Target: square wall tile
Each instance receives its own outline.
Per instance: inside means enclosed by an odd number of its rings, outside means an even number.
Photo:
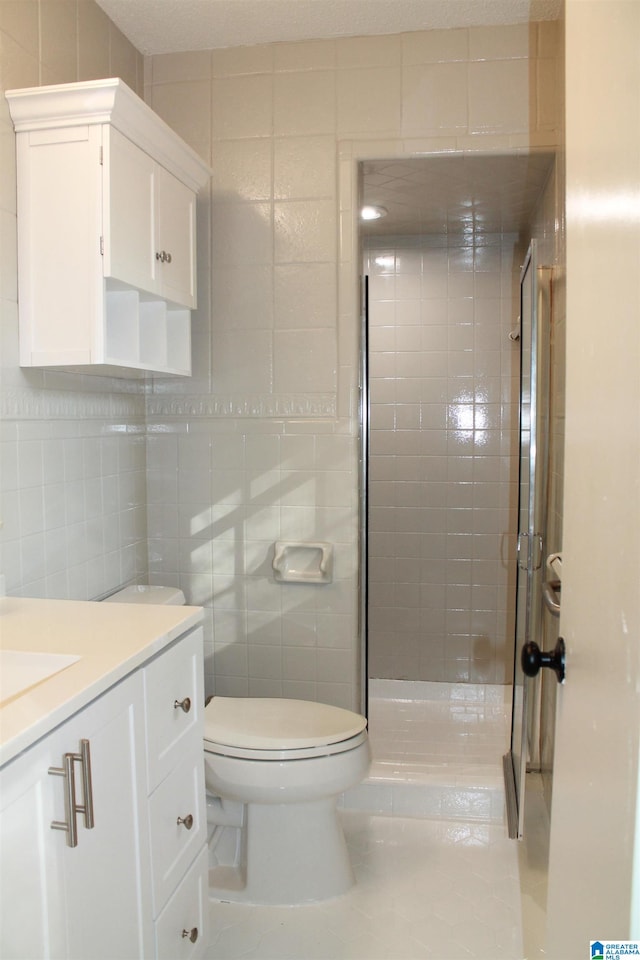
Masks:
[[[272,153],[270,140],[266,138],[247,138],[221,141],[215,146],[215,161],[213,165],[212,187],[214,199],[228,200],[269,200],[272,195]]]
[[[403,68],[403,79],[402,136],[428,136],[466,133],[469,125],[468,108],[468,68],[466,63],[440,63],[428,65],[410,65]]]
[[[274,269],[274,323],[276,327],[295,330],[324,327],[337,327],[337,283],[335,263],[296,263],[294,264],[277,264]]]
[[[76,81],[78,73],[78,40],[77,3],[73,0],[61,0],[55,3],[40,3],[41,45],[40,57],[51,73],[59,79],[49,81],[59,83]],[[23,8],[27,8],[29,4],[20,4]]]
[[[103,78],[109,76],[109,66],[110,40],[109,29],[110,21],[108,17],[96,3],[79,3],[78,8],[78,80],[87,80]]]
[[[535,128],[535,89],[531,89],[529,61],[525,59],[474,62],[469,64],[469,133],[525,133]]]
[[[288,199],[318,197],[334,197],[336,193],[335,142],[334,137],[324,136],[298,137],[277,138],[274,143],[274,198],[279,199]]]
[[[235,266],[242,264],[268,264],[272,261],[273,247],[272,205],[268,202],[242,203],[218,202],[214,200],[212,222],[212,257],[215,264],[229,264]]]
[[[281,73],[275,75],[274,82],[273,106],[274,112],[273,131],[276,136],[300,136],[318,134],[334,134],[336,125],[335,90],[335,72],[328,70],[315,70],[317,71]]]
[[[210,117],[211,85],[208,80],[191,80],[180,83],[161,83],[153,86],[151,105],[158,115],[195,150],[203,144],[209,144],[211,139],[211,121]]]
[[[448,29],[410,32],[402,36],[402,62],[404,66],[415,65],[437,62],[458,61],[464,61],[468,60],[469,42],[469,31],[465,29]]]
[[[212,360],[212,378],[215,391],[222,394],[251,395],[262,392],[268,393],[272,386],[273,348],[271,331],[265,330],[254,330],[251,335],[251,349],[247,350],[247,335],[241,330],[218,331],[217,341]]]
[[[270,265],[258,263],[235,265],[229,264],[217,273],[212,292],[212,335],[217,341],[217,328],[227,329],[232,328],[249,330],[271,328],[274,322],[274,271]],[[260,256],[260,244],[255,248],[255,255]],[[267,238],[263,237],[264,246],[268,244]],[[286,326],[296,326],[292,323]],[[223,239],[221,234],[220,243]]]
[[[377,134],[396,135],[400,128],[401,116],[401,68],[380,68],[341,70],[337,76],[337,126],[339,135],[355,136],[365,134],[369,136]]]
[[[335,203],[331,200],[318,199],[274,202],[274,254],[276,263],[309,262],[335,262],[335,234],[336,226]]]
[[[332,39],[276,43],[273,47],[274,67],[275,72],[323,70],[321,71],[332,70],[336,65],[336,41]]]
[[[215,49],[210,52],[212,75],[216,77],[225,78],[234,76],[258,74],[268,74],[273,70],[274,54],[274,44],[260,44],[252,46],[245,46],[222,49]]]
[[[211,132],[213,140],[264,137],[272,136],[273,95],[271,75],[252,75],[250,76],[235,76],[215,77],[210,87],[211,109]]]
[[[536,24],[523,23],[503,26],[499,29],[492,27],[475,27],[469,30],[469,60],[489,60],[526,59],[534,54],[537,46],[536,31]]]

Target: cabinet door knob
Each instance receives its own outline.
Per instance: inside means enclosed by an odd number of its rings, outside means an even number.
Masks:
[[[187,938],[193,943],[197,942],[198,936],[198,930],[196,926],[190,930],[183,929],[182,934],[182,939]]]
[[[177,824],[180,825],[180,824],[184,825],[187,830],[191,830],[193,825],[193,815],[189,814],[185,818],[179,817],[177,819]]]
[[[171,253],[166,253],[166,255],[165,259],[167,263],[171,263],[172,261],[172,257]]]
[[[191,701],[189,697],[185,697],[182,701],[174,700],[174,709],[182,709],[186,713],[190,712],[191,706]]]

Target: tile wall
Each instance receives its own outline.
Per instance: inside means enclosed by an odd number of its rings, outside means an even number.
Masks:
[[[518,396],[519,349],[507,334],[516,326],[519,255],[517,235],[489,235],[475,246],[445,245],[439,237],[402,237],[376,240],[364,253],[369,278],[370,436],[369,581],[369,675],[376,678],[510,683],[513,666],[513,628],[517,518]]]
[[[144,395],[140,386],[132,382],[22,369],[18,365],[15,142],[7,101],[0,96],[0,521],[0,571],[5,574],[8,594],[84,599],[101,595],[132,579],[145,577],[147,568]],[[0,90],[120,75],[137,93],[142,91],[143,59],[92,0],[4,0],[0,5]]]
[[[2,153],[0,283],[2,313],[3,497],[2,563],[10,592],[91,597],[150,571],[154,582],[180,582],[190,599],[207,607],[207,683],[219,692],[292,693],[359,706],[357,609],[357,275],[360,263],[354,231],[357,157],[453,151],[502,151],[554,144],[557,125],[553,79],[556,59],[555,23],[279,44],[151,57],[144,62],[144,97],[213,167],[212,193],[199,201],[199,308],[194,319],[194,378],[181,382],[154,381],[143,393],[132,383],[18,369],[13,136],[6,105],[0,108],[0,140]],[[0,4],[1,84],[5,88],[118,74],[140,93],[142,60],[92,0],[24,0]],[[336,543],[335,583],[319,588],[275,585],[270,575],[270,553],[277,538],[326,539]]]
[[[555,109],[556,24],[544,23],[527,26],[447,31],[281,44],[151,57],[146,63],[145,98],[213,167],[210,233],[202,232],[201,307],[195,319],[196,377],[180,385],[157,384],[148,400],[150,492],[149,519],[152,576],[159,582],[178,577],[188,596],[207,606],[208,684],[219,692],[314,696],[347,706],[359,706],[357,535],[358,487],[358,280],[361,263],[356,234],[357,159],[422,153],[508,151],[553,145],[558,121]],[[334,541],[336,548],[336,582],[313,588],[275,584],[269,572],[274,539],[294,537]],[[196,464],[205,464],[211,473],[195,482]],[[194,549],[193,528],[206,542]],[[172,501],[158,492],[166,483]]]

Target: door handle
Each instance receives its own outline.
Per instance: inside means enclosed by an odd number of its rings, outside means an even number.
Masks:
[[[529,677],[535,677],[543,666],[555,670],[558,683],[563,683],[565,679],[565,644],[563,638],[559,637],[554,650],[545,652],[540,650],[539,646],[532,640],[523,646],[521,654],[521,662],[523,673]]]

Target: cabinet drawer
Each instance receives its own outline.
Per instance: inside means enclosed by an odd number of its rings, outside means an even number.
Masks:
[[[199,850],[206,842],[206,815],[203,750],[199,748],[183,761],[156,789],[149,800],[149,817],[154,898],[154,915],[158,914]]]
[[[144,672],[148,754],[147,759],[148,787],[150,793],[161,782],[186,754],[203,742],[204,691],[202,665],[203,661],[203,634],[201,626],[188,635],[147,667]]]
[[[159,960],[192,960],[203,956],[208,944],[208,849],[204,847],[181,884],[162,912],[156,923],[156,955]],[[191,941],[191,934],[196,939]]]

